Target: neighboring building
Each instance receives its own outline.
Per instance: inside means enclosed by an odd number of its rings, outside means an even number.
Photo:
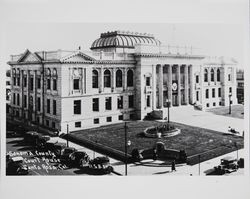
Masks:
[[[237,79],[236,77],[237,85],[237,96],[238,102],[239,104],[243,104],[244,102],[244,70],[237,70]]]
[[[11,94],[11,72],[12,71],[8,70],[6,72],[6,112],[9,113],[10,111]]]
[[[28,50],[19,55],[12,55],[10,59],[12,83],[12,99],[11,103],[12,113],[16,119],[23,121],[32,121],[40,125],[65,132],[68,124],[71,131],[102,125],[129,119],[144,119],[149,113],[162,118],[166,116],[166,100],[170,98],[172,106],[198,105],[203,109],[229,105],[229,93],[233,94],[231,98],[233,104],[237,104],[236,93],[236,69],[237,63],[233,60],[218,58],[211,59],[201,55],[195,55],[186,48],[181,52],[180,48],[164,47],[153,35],[116,31],[101,34],[101,38],[94,41],[90,52],[72,51],[64,51],[60,50],[47,52],[43,51],[33,53]]]

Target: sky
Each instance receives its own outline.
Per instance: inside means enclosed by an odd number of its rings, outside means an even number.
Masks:
[[[5,64],[9,59],[9,55],[23,53],[27,48],[31,51],[54,50],[60,49],[67,50],[76,50],[80,45],[81,49],[88,50],[95,39],[99,38],[101,33],[109,31],[120,30],[152,34],[165,45],[191,46],[198,49],[193,52],[195,53],[210,56],[225,56],[235,58],[239,63],[239,67],[243,67],[242,63],[244,46],[244,26],[237,24],[213,23],[44,23],[36,22],[21,23],[8,23],[5,28],[4,35],[5,47],[4,56]]]

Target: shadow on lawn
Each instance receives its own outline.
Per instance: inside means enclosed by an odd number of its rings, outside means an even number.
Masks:
[[[85,168],[79,169],[74,171],[75,174],[80,174],[95,175],[108,175],[106,174],[101,170],[93,169],[92,169],[88,167],[83,167]]]

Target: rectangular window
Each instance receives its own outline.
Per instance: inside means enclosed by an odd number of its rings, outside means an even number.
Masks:
[[[206,98],[209,98],[209,89],[206,89]]]
[[[199,83],[199,77],[200,76],[196,75],[196,83]]]
[[[231,74],[228,74],[228,81],[231,81]]]
[[[106,97],[105,100],[105,109],[107,110],[111,110],[112,108],[112,98],[110,97]]]
[[[134,106],[134,96],[133,95],[129,95],[129,108],[133,108]]]
[[[17,104],[19,107],[20,103],[20,96],[21,95],[17,94]]]
[[[41,78],[37,78],[37,88],[40,89],[41,89]]]
[[[17,77],[17,86],[20,86],[20,77]]]
[[[50,79],[47,79],[47,90],[50,90],[51,88],[51,83]]]
[[[150,86],[150,77],[146,77],[146,86]]]
[[[150,103],[151,105],[150,100],[150,95],[147,95],[147,107],[150,107]]]
[[[196,91],[196,101],[199,101],[199,91]]]
[[[41,109],[41,98],[39,96],[37,99],[37,109],[40,113]]]
[[[118,96],[117,99],[117,108],[119,109],[123,109],[123,96]]]
[[[99,124],[99,118],[95,118],[94,120],[94,124]]]
[[[27,87],[27,77],[25,76],[24,75],[23,82],[24,87]]]
[[[13,103],[15,106],[16,102],[16,95],[17,94],[13,93]]]
[[[118,118],[118,120],[123,120],[123,115],[119,115]]]
[[[30,79],[30,89],[32,92],[34,88],[33,87],[33,82],[34,80],[32,76]]]
[[[218,97],[221,97],[221,88],[218,88]]]
[[[56,129],[55,128],[55,122],[52,122],[52,128]]]
[[[220,107],[222,104],[222,102],[219,102]]]
[[[74,114],[81,114],[81,100],[74,100]]]
[[[216,106],[216,103],[214,101],[213,106]]]
[[[75,128],[80,128],[81,126],[81,122],[75,122]]]
[[[37,117],[36,120],[38,124],[40,123],[40,119],[41,118]]]
[[[208,104],[207,102],[206,107],[209,107],[209,103]]]
[[[53,100],[53,115],[56,115],[56,100]]]
[[[57,79],[53,79],[53,90],[55,90],[56,92],[57,88]]]
[[[93,101],[93,111],[99,111],[99,98],[93,98],[92,103]]]
[[[229,87],[229,93],[232,94],[232,87]]]
[[[24,95],[24,108],[27,108],[27,95]]]
[[[112,117],[107,117],[106,120],[108,122],[112,122]]]
[[[46,120],[46,126],[50,127],[49,126],[49,120]]]
[[[80,80],[78,79],[74,79],[73,82],[74,80],[73,89],[75,90],[79,90],[80,89],[80,85],[79,87]]]
[[[50,99],[47,99],[47,113],[50,113]]]
[[[13,77],[13,84],[15,87],[16,83],[16,77]]]
[[[215,89],[213,87],[212,92],[212,97],[215,98]]]

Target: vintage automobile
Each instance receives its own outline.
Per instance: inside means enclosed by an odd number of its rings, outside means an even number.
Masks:
[[[60,160],[66,163],[68,163],[70,160],[70,155],[75,152],[76,152],[76,149],[72,147],[67,147],[63,149],[62,149],[60,157]]]
[[[227,173],[230,173],[236,171],[239,167],[237,159],[234,158],[230,156],[228,156],[226,157],[221,159],[221,162],[219,166],[215,167],[214,166],[215,171],[219,171]]]
[[[24,136],[24,140],[28,143],[34,145],[36,144],[36,138],[40,135],[35,131],[29,131],[25,133]]]
[[[88,165],[90,159],[87,153],[83,151],[76,151],[72,153],[69,156],[70,161],[69,162],[70,166],[75,167],[73,166],[79,167],[83,167]]]
[[[89,165],[88,163],[89,168],[94,170],[99,171],[105,174],[109,174],[110,173],[114,170],[112,166],[110,165],[110,161],[108,157],[106,156],[100,156],[102,157],[97,157],[89,161]]]
[[[35,136],[35,143],[37,148],[42,149],[40,148],[45,148],[46,146],[47,141],[51,140],[50,139],[50,136],[38,134],[38,136]]]
[[[6,158],[6,174],[9,175],[26,175],[30,172],[29,171],[27,166],[23,164],[23,157],[19,156],[15,157],[11,157],[13,158],[7,157]]]

